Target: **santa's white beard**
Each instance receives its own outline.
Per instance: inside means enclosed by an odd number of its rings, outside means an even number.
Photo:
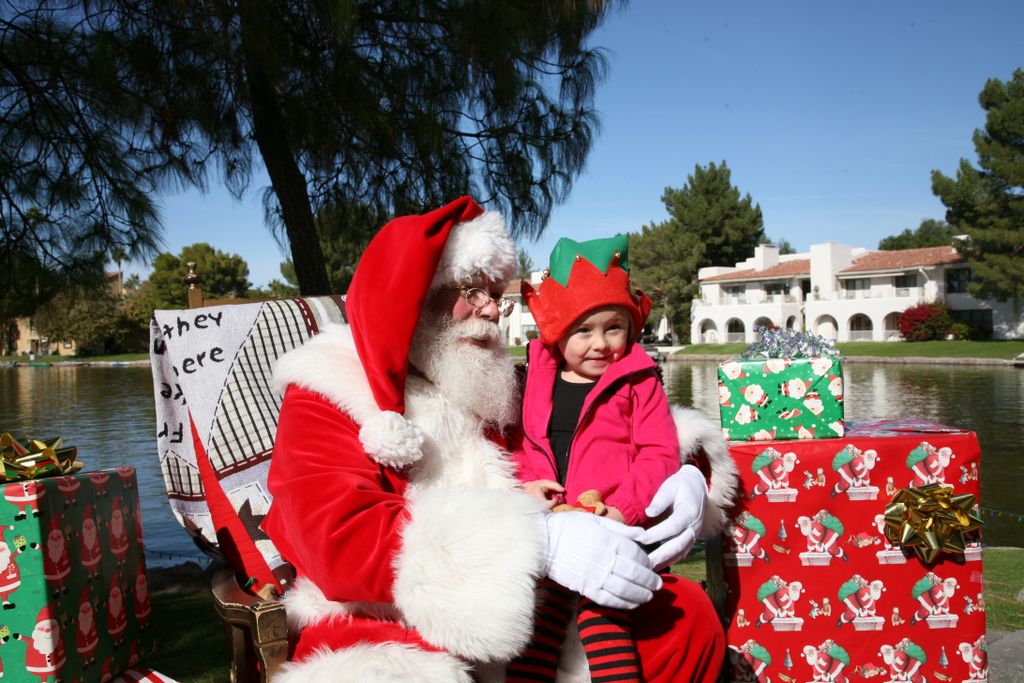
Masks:
[[[410,363],[426,376],[438,389],[442,396],[455,406],[476,415],[486,422],[501,427],[511,424],[517,420],[519,408],[514,363],[502,348],[498,324],[479,318],[472,318],[457,322],[448,317],[442,317],[431,324],[420,322],[410,350]]]
[[[56,648],[56,639],[55,632],[58,626],[56,620],[49,620],[45,622],[37,623],[32,634],[32,646],[39,652],[43,654],[52,654]]]

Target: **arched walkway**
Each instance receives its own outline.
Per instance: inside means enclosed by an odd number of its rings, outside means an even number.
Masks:
[[[787,320],[785,325],[786,329],[792,330],[795,329],[796,321],[796,316],[790,316]]]
[[[899,321],[902,314],[901,312],[892,312],[884,317],[884,338],[888,341],[896,341],[901,339],[901,335],[899,329]]]
[[[815,323],[815,333],[826,338],[836,339],[838,336],[838,326],[836,321],[831,315],[824,315],[819,317]]]
[[[718,343],[718,334],[717,327],[714,321],[709,319],[706,319],[701,322],[699,327],[700,333],[700,343]]]
[[[873,337],[873,325],[871,320],[866,314],[855,314],[849,320],[849,339],[852,341],[870,341]]]
[[[742,342],[746,341],[745,336],[745,326],[742,320],[735,318],[731,318],[727,323],[727,342]]]

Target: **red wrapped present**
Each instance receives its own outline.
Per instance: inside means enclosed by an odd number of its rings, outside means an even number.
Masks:
[[[877,677],[881,681],[986,681],[987,665],[980,532],[977,516],[980,451],[975,433],[916,420],[889,420],[850,425],[843,439],[729,443],[742,476],[742,494],[724,538],[723,553],[731,676],[733,680],[782,681],[843,681]]]

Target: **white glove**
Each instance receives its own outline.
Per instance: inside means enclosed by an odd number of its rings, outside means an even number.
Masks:
[[[547,542],[544,569],[548,577],[565,587],[589,598],[603,606],[621,609],[632,609],[650,600],[662,584],[661,578],[652,570],[649,558],[636,543],[628,539],[625,525],[584,512],[563,512],[544,515],[546,538]]]
[[[650,560],[655,569],[661,569],[685,558],[692,548],[703,524],[703,517],[708,492],[706,479],[699,469],[692,465],[684,465],[662,484],[645,512],[651,518],[656,518],[671,506],[672,510],[668,517],[635,537],[638,542],[647,545],[662,544],[650,553]]]

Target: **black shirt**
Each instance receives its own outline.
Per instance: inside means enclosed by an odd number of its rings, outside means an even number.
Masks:
[[[567,472],[570,445],[578,424],[580,416],[586,398],[597,382],[577,383],[569,382],[561,378],[561,372],[557,372],[553,391],[553,405],[551,418],[548,429],[548,437],[551,444],[556,463],[557,479],[559,483],[564,485]]]

